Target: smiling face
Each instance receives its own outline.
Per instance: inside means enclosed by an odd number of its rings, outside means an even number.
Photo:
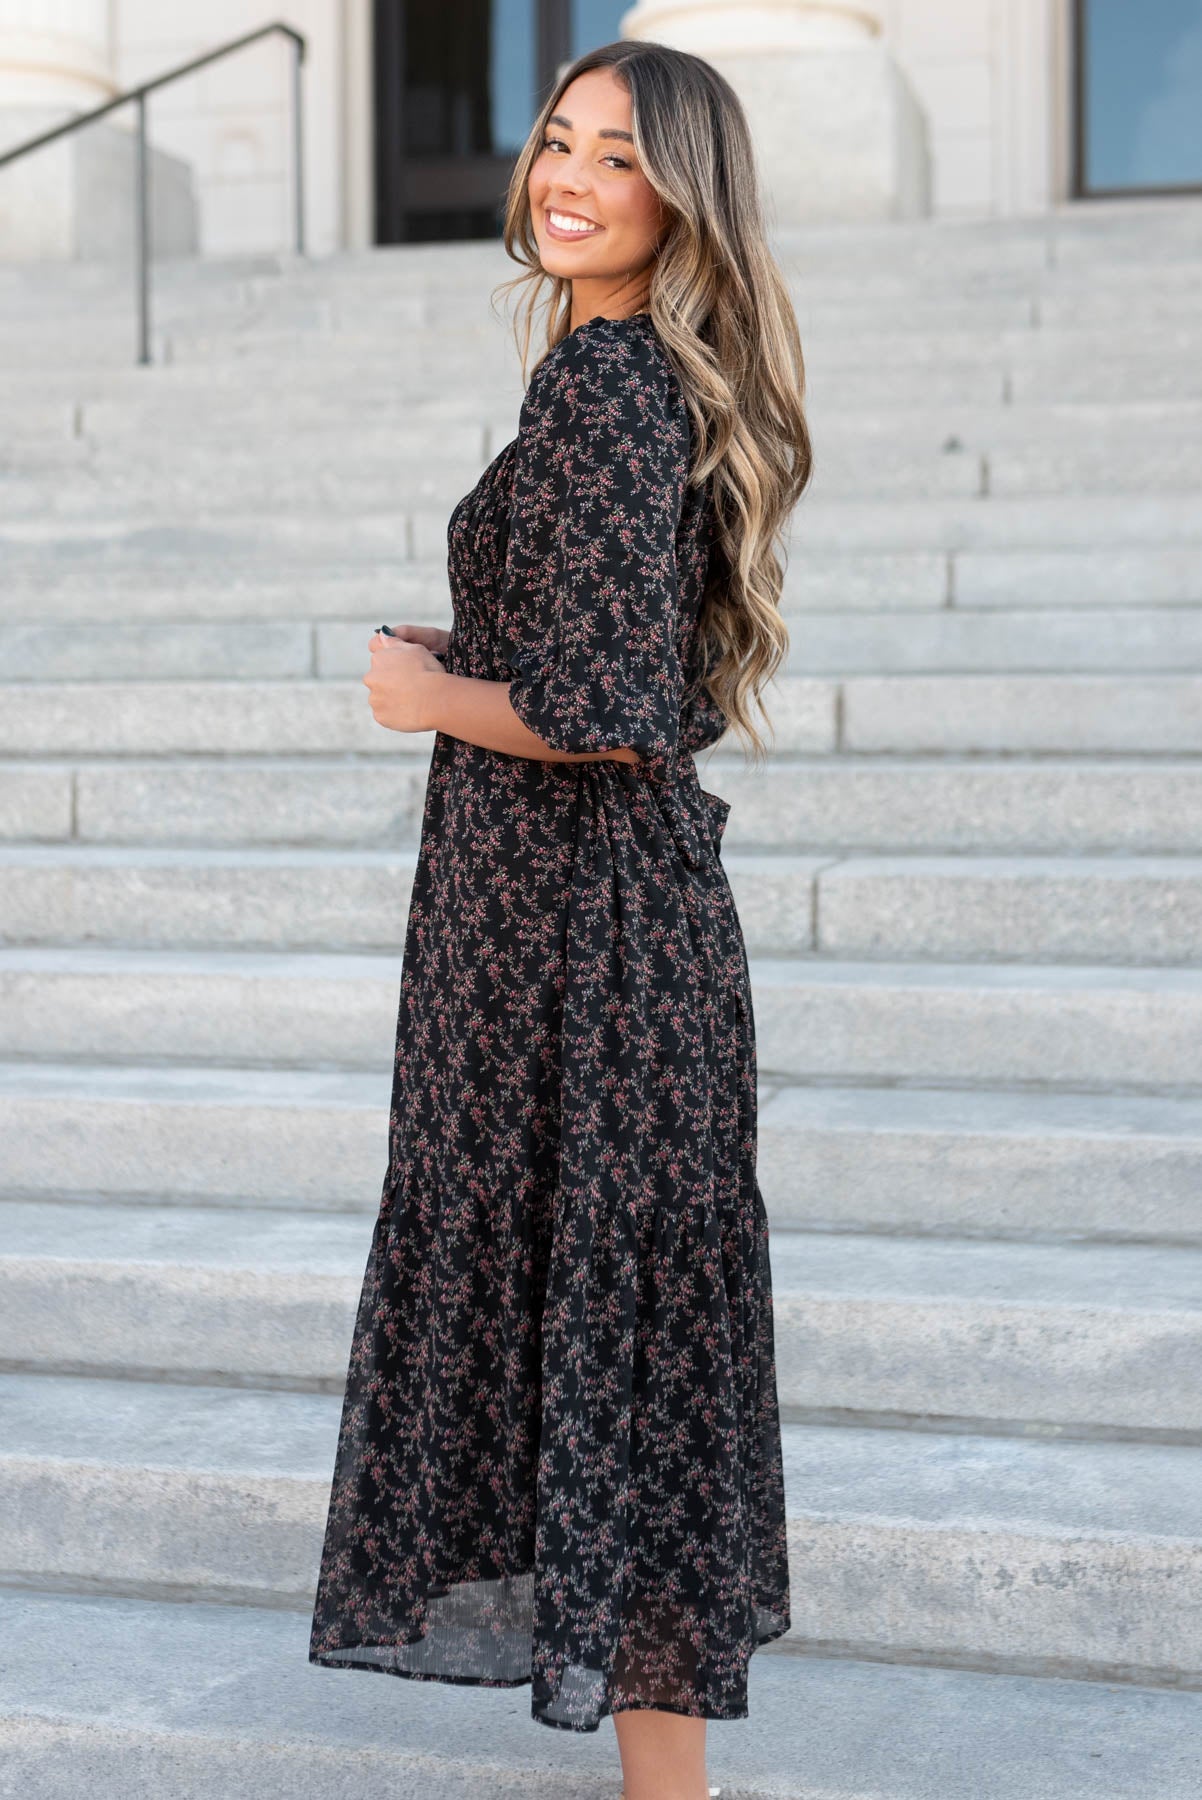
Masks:
[[[572,282],[572,328],[598,312],[621,317],[646,303],[650,269],[666,217],[661,201],[639,167],[633,144],[629,93],[608,69],[593,69],[575,78],[562,93],[544,132],[544,141],[530,169],[528,192],[532,223],[543,270]]]

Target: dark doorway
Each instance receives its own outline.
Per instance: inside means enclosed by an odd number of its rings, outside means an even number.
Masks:
[[[618,22],[633,0],[373,0],[375,240],[381,244],[495,237],[501,232],[508,180],[534,117],[564,61],[619,36]]]
[[[1202,0],[1144,0],[1137,6],[1130,0],[1075,0],[1076,122],[1074,188],[1079,198],[1183,192],[1202,188]]]

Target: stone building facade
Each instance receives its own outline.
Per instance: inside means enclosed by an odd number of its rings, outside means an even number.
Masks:
[[[1202,10],[1193,0],[985,0],[512,0],[290,0],[285,10],[256,0],[0,0],[0,147],[10,145],[279,16],[304,34],[305,207],[309,248],[317,253],[374,243],[490,235],[511,157],[555,68],[584,48],[620,35],[659,39],[709,57],[735,82],[753,119],[770,206],[778,223],[917,215],[980,217],[1041,213],[1079,194],[1097,161],[1106,189],[1186,187],[1202,182]],[[287,248],[292,225],[291,51],[276,35],[154,94],[148,108],[155,154],[157,247],[223,254]],[[75,140],[0,170],[0,255],[13,258],[97,253],[127,238],[129,158],[114,153],[133,123],[126,107]]]

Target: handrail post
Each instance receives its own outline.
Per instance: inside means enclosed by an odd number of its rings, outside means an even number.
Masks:
[[[150,364],[149,329],[149,254],[150,242],[149,197],[149,162],[146,123],[146,96],[144,91],[137,94],[136,199],[137,273],[139,364]]]
[[[303,256],[305,252],[304,189],[303,131],[303,93],[301,70],[304,52],[303,40],[293,39],[293,101],[295,240],[296,255]]]

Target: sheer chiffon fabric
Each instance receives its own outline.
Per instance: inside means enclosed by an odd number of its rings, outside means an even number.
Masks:
[[[717,740],[724,721],[698,677],[697,618],[714,535],[711,492],[688,481],[691,428],[681,389],[649,315],[586,322],[543,359],[527,389],[518,431],[451,514],[447,545],[454,618],[445,664],[452,672],[507,682],[515,711],[553,749],[596,752],[633,744],[643,762],[565,763],[503,755],[436,733],[404,947],[385,1178],[356,1320],[313,1618],[310,1660],[456,1684],[532,1685],[531,1716],[546,1725],[591,1732],[608,1712],[647,1707],[718,1719],[745,1718],[750,1654],[789,1628],[789,1582],[766,1212],[756,1177],[756,1049],[746,949],[719,851],[728,803],[700,787],[691,752]]]

